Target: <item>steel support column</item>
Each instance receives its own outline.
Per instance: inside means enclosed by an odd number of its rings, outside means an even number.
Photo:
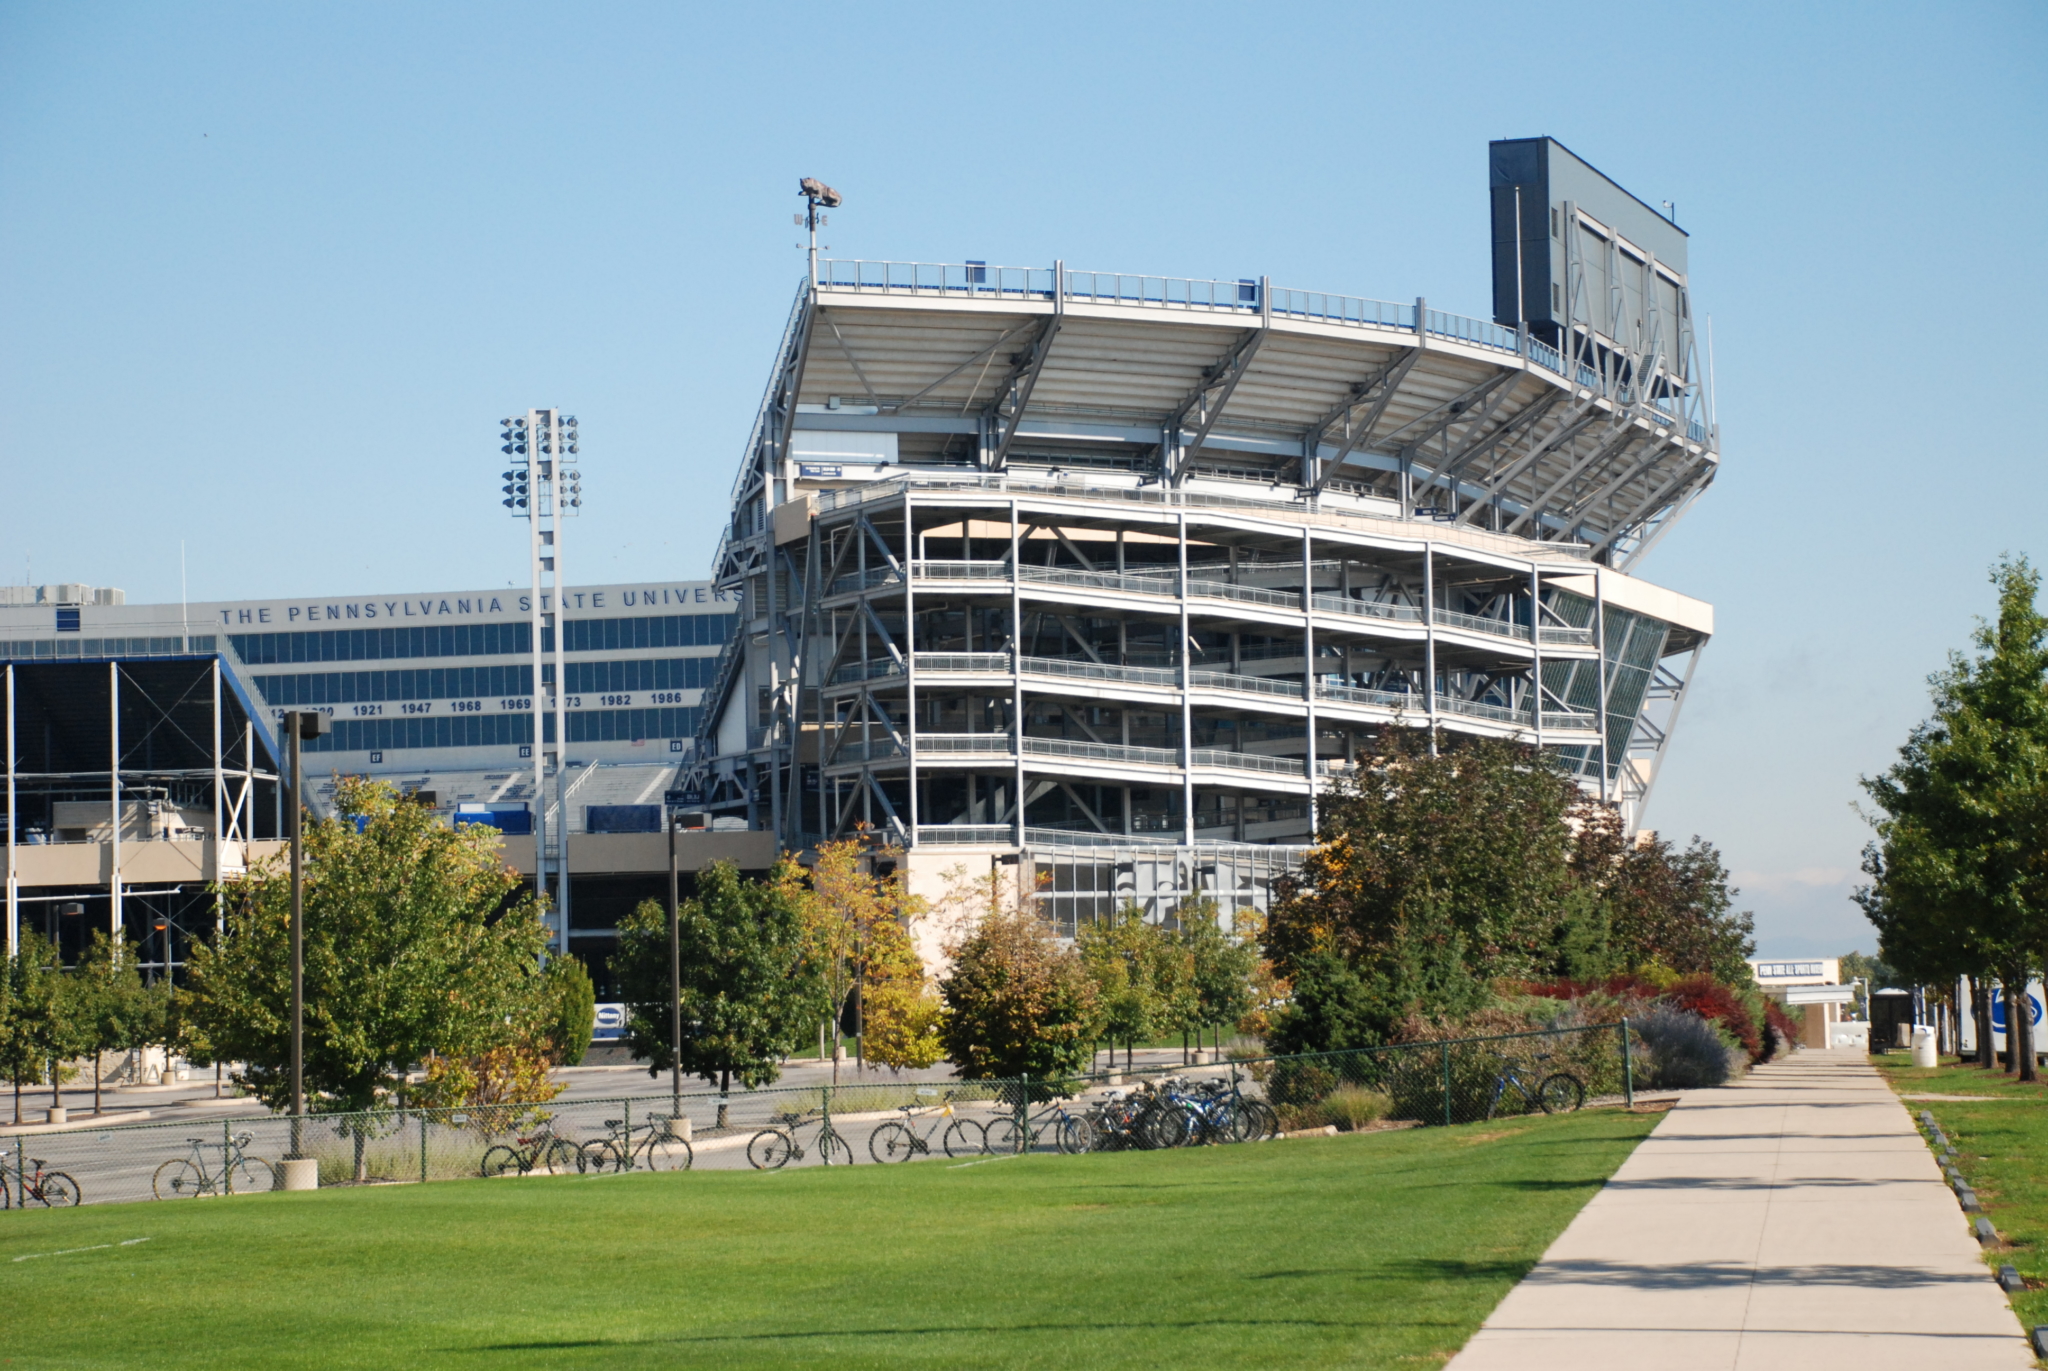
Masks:
[[[124,930],[124,913],[121,884],[121,811],[119,697],[119,661],[109,661],[110,699],[110,803],[112,818],[110,861],[110,936],[118,943]]]

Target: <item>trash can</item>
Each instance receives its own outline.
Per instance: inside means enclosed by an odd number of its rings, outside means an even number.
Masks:
[[[1936,1042],[1935,1030],[1931,1026],[1915,1025],[1912,1031],[1912,1064],[1916,1067],[1931,1068],[1937,1065]]]

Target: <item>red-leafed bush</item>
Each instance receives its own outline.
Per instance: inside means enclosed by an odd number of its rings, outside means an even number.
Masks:
[[[1799,1041],[1799,1027],[1779,1002],[1772,998],[1766,998],[1765,1005],[1766,1027],[1779,1035],[1784,1046],[1788,1048]]]
[[[1763,1037],[1758,1024],[1737,992],[1708,975],[1701,974],[1684,978],[1670,986],[1660,998],[1664,1004],[1693,1013],[1717,1025],[1737,1040],[1754,1063],[1765,1056]]]

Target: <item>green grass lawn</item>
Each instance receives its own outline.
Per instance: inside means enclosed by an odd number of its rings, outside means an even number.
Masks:
[[[2010,1261],[2028,1281],[2028,1292],[2010,1297],[2024,1327],[2048,1323],[2048,1084],[2020,1085],[2002,1072],[1955,1064],[1951,1057],[1934,1069],[1913,1069],[1906,1053],[1874,1055],[1873,1062],[1899,1093],[1995,1096],[1994,1100],[1906,1100],[1916,1119],[1921,1110],[1931,1112],[1958,1150],[1957,1169],[1973,1187],[2006,1246],[1986,1250],[1986,1261],[1992,1268]]]
[[[1656,1115],[1603,1110],[1560,1117],[1186,1151],[798,1170],[478,1181],[0,1214],[0,1365],[32,1367],[945,1367],[1388,1367],[1441,1365],[1657,1121]]]

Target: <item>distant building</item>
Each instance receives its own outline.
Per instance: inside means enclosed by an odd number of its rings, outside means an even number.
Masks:
[[[181,962],[189,937],[209,934],[215,916],[200,887],[269,851],[283,828],[276,724],[287,709],[314,709],[333,718],[333,733],[305,745],[308,801],[320,813],[338,775],[369,775],[424,796],[453,822],[489,822],[505,831],[507,860],[530,876],[537,860],[536,827],[550,834],[546,859],[553,864],[567,835],[571,881],[569,945],[602,971],[611,928],[624,908],[667,891],[660,810],[698,731],[700,701],[734,623],[732,596],[699,580],[572,587],[562,608],[566,748],[538,793],[533,757],[535,700],[543,701],[543,747],[554,747],[554,631],[544,629],[537,693],[529,592],[519,588],[134,605],[119,591],[76,585],[7,588],[0,598],[0,656],[6,671],[8,928],[44,928],[74,955],[89,929],[123,925],[157,968]]]

